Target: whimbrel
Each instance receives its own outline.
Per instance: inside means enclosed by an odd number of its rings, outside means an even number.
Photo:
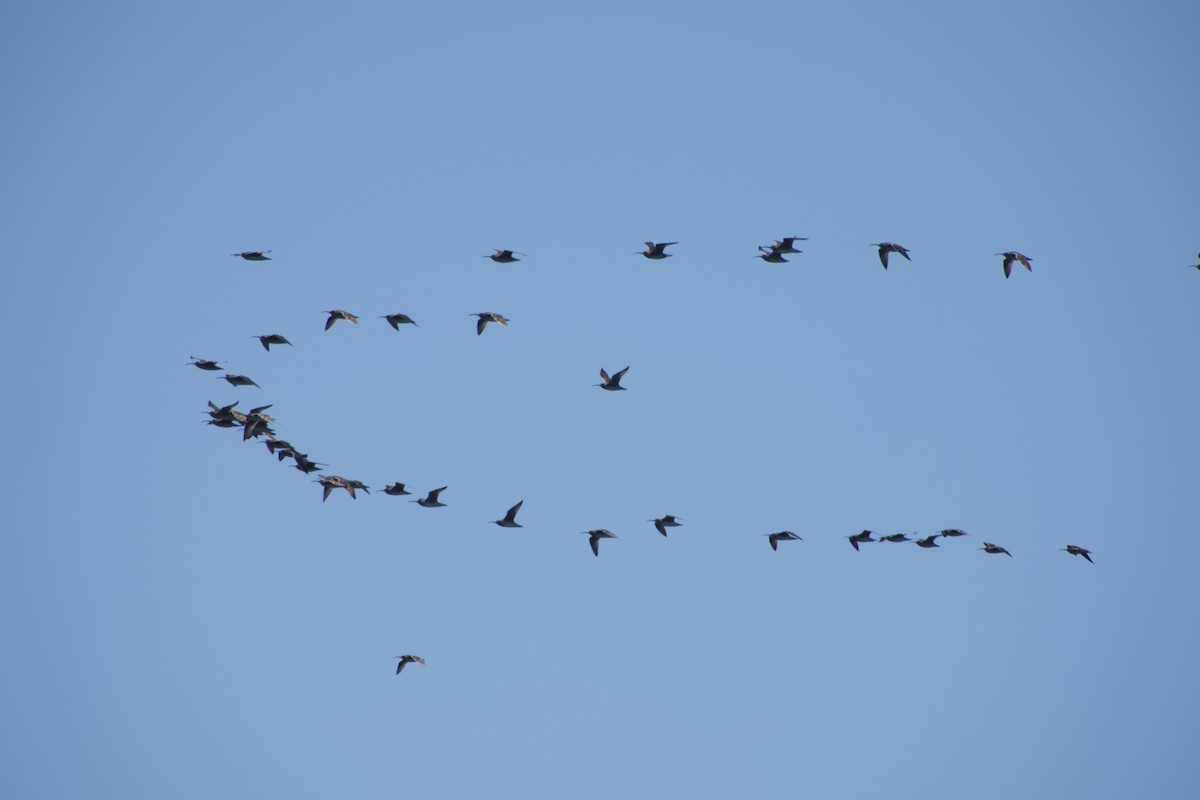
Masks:
[[[260,388],[254,381],[247,376],[227,373],[219,378],[225,380],[234,386],[247,386],[251,385]]]
[[[989,554],[999,554],[1003,553],[1012,557],[1012,554],[1003,547],[988,542],[984,542],[984,546],[981,548],[977,548],[983,550]]]
[[[662,517],[651,520],[654,524],[657,531],[663,536],[667,536],[666,527],[680,527],[679,523],[674,515],[665,515]]]
[[[1068,547],[1060,549],[1076,556],[1081,556],[1091,563],[1094,563],[1090,557],[1091,551],[1075,545],[1066,545]]]
[[[781,240],[774,240],[774,245],[773,249],[780,253],[801,253],[802,251],[795,248],[794,241],[807,241],[807,237],[792,236],[794,237],[785,237]]]
[[[871,246],[875,246],[879,248],[878,252],[879,258],[885,270],[888,268],[888,254],[892,252],[898,253],[906,259],[911,261],[906,248],[898,244],[890,242],[884,242],[882,243],[872,243]]]
[[[379,318],[384,318],[394,328],[392,329],[399,331],[399,324],[411,324],[417,327],[417,323],[408,315],[400,313],[386,315]]]
[[[424,665],[426,664],[425,659],[421,657],[413,655],[404,655],[399,657],[394,657],[399,660],[396,669],[396,674],[399,675],[407,664],[415,662]]]
[[[483,257],[489,258],[495,262],[500,263],[510,263],[519,261],[522,259],[515,258],[513,254],[520,255],[527,255],[516,251],[504,249],[496,249],[494,253]]]
[[[1018,252],[1012,251],[1008,251],[995,254],[1004,256],[1003,269],[1006,279],[1010,276],[1014,261],[1018,262],[1031,272],[1030,258]]]
[[[802,540],[802,538],[790,531],[783,531],[764,535],[769,539],[769,544],[773,550],[777,550],[777,546],[780,541]]]
[[[442,493],[448,486],[444,486],[430,491],[426,497],[408,502],[417,502],[420,506],[428,508],[439,507],[443,507],[446,505],[438,500],[441,491]]]
[[[358,324],[358,316],[342,310],[329,310],[324,313],[330,314],[323,328],[327,331],[333,326],[336,321],[344,319],[354,324]]]
[[[320,483],[323,487],[323,502],[327,500],[330,495],[335,489],[340,488],[345,489],[352,498],[356,499],[355,488],[345,479],[339,476],[333,475],[325,476],[323,475],[314,481]]]
[[[615,533],[605,529],[597,529],[588,531],[580,532],[589,536],[589,542],[594,555],[598,557],[599,553],[599,540],[603,538],[618,538]]]
[[[604,368],[601,368],[599,373],[603,383],[594,385],[606,390],[611,391],[626,390],[626,387],[619,386],[622,378],[630,368],[628,366],[610,377]]]
[[[267,251],[247,251],[231,254],[231,257],[240,257],[248,261],[262,261],[271,260],[266,254],[272,251],[269,250]]]
[[[968,533],[960,529],[946,529],[939,531],[939,535],[948,538],[966,536],[970,535]]]
[[[512,528],[519,528],[523,526],[515,522],[516,515],[524,503],[522,500],[509,509],[503,519],[492,521],[495,524],[501,527]]]
[[[385,493],[391,496],[399,496],[412,494],[406,490],[404,483],[397,482],[383,488]]]
[[[507,326],[510,320],[495,312],[482,312],[469,315],[478,317],[477,326],[477,335],[481,335],[489,322],[495,322]]]
[[[880,537],[879,542],[902,542],[911,541],[905,533],[894,534]]]
[[[673,255],[664,252],[666,247],[678,244],[678,242],[663,242],[659,243],[649,242],[645,242],[646,250],[640,253],[645,257],[649,259],[665,259]]]
[[[757,247],[763,253],[754,257],[760,258],[766,262],[771,263],[788,263],[787,259],[783,258],[782,251],[775,248],[769,248],[762,246]]]
[[[199,369],[211,371],[218,371],[222,370],[217,361],[197,358],[193,356],[188,364],[198,367]]]
[[[868,530],[864,530],[858,534],[847,537],[850,543],[858,552],[860,543],[878,541],[872,538],[873,531]]]
[[[935,540],[941,534],[934,534],[927,537],[917,539],[915,542],[919,547],[928,548],[939,547]]]
[[[271,334],[269,335],[255,336],[261,343],[265,350],[270,351],[270,344],[293,346],[286,338],[278,334]]]

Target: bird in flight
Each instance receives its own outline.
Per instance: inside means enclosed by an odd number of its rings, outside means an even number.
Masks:
[[[645,242],[646,247],[645,251],[640,252],[645,258],[658,260],[673,256],[664,252],[666,247],[678,244],[678,242],[662,242],[658,243],[650,242]]]
[[[523,527],[515,521],[516,515],[523,505],[523,500],[510,508],[502,520],[491,521],[495,524],[501,527],[512,528],[518,528]]]
[[[430,491],[426,497],[411,501],[417,503],[421,506],[426,508],[443,507],[446,505],[439,501],[439,494],[449,487],[444,486],[437,489]]]
[[[222,370],[217,361],[212,360],[202,359],[192,356],[189,364],[198,367],[199,369],[213,371],[218,371]]]
[[[586,531],[581,533],[589,536],[589,543],[594,555],[598,557],[599,553],[599,540],[603,538],[618,538],[615,533],[604,529],[597,529]]]
[[[393,329],[399,331],[399,324],[411,324],[415,326],[418,324],[409,316],[402,313],[397,313],[393,314],[389,314],[382,317],[393,327]]]
[[[384,490],[385,494],[392,496],[399,496],[412,494],[405,489],[405,484],[403,483],[397,482],[385,487]]]
[[[802,237],[794,236],[792,237],[785,237],[781,240],[774,240],[774,246],[770,248],[780,253],[801,253],[802,251],[795,248],[794,241],[807,241],[807,237]]]
[[[927,537],[917,539],[915,542],[919,547],[928,548],[939,547],[935,540],[940,534],[934,534]]]
[[[469,315],[478,317],[477,326],[477,335],[481,335],[489,322],[495,322],[507,326],[510,320],[495,312],[483,312]]]
[[[776,247],[768,248],[764,246],[759,246],[758,249],[762,251],[760,255],[754,256],[770,263],[788,263],[788,259],[783,258],[782,254],[784,251],[780,250]],[[790,252],[801,252],[799,251],[787,251]]]
[[[1008,251],[995,254],[1004,256],[1003,269],[1006,279],[1010,276],[1014,261],[1018,262],[1031,272],[1030,258],[1016,251]]]
[[[879,258],[885,270],[888,268],[888,254],[894,252],[898,253],[907,260],[912,261],[908,254],[908,249],[898,244],[890,242],[874,243],[870,245],[878,247],[878,252]]]
[[[248,261],[261,261],[272,260],[266,254],[272,251],[269,250],[267,251],[247,251],[231,254],[231,257],[240,257]]]
[[[342,310],[329,310],[324,313],[330,314],[323,328],[327,331],[339,320],[345,320],[358,325],[358,316]]]
[[[483,257],[489,258],[495,262],[500,263],[510,263],[522,260],[513,256],[515,255],[528,255],[520,252],[504,249],[496,249],[493,254],[484,256]]]
[[[599,373],[603,383],[593,385],[609,391],[627,390],[619,384],[621,380],[630,367],[628,366],[610,377],[604,368],[601,368]]]
[[[252,385],[261,388],[251,379],[247,376],[227,373],[227,374],[218,378],[225,380],[234,386],[245,386]]]
[[[657,531],[663,536],[667,536],[666,528],[671,527],[680,527],[679,523],[674,515],[665,515],[665,516],[651,520],[654,524]]]
[[[769,543],[772,549],[777,551],[777,546],[780,541],[785,541],[802,540],[802,538],[790,531],[782,531],[764,535],[769,539]]]
[[[426,664],[425,659],[421,657],[412,655],[404,655],[396,658],[399,660],[396,668],[396,674],[399,675],[407,664],[415,662],[424,665]]]
[[[902,542],[911,541],[905,533],[899,533],[880,537],[879,542]]]
[[[957,537],[970,535],[968,533],[960,529],[946,529],[939,531],[939,535],[943,537]]]
[[[1068,547],[1060,549],[1064,551],[1076,556],[1082,556],[1090,563],[1094,563],[1090,557],[1091,551],[1075,545],[1066,545]]]
[[[847,537],[850,543],[858,552],[860,543],[878,541],[872,538],[873,531],[868,530],[864,530],[858,534]]]
[[[984,546],[980,548],[989,554],[999,554],[1003,553],[1012,557],[1012,554],[1003,547],[988,542],[984,542]]]
[[[270,344],[293,346],[286,338],[278,334],[271,334],[269,335],[255,336],[261,343],[265,350],[270,351]]]

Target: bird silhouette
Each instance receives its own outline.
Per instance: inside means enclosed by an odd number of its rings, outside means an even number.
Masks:
[[[195,366],[200,369],[210,371],[219,371],[223,369],[216,361],[198,358],[191,355],[189,364]]]
[[[783,258],[782,252],[776,248],[769,248],[762,246],[757,247],[762,253],[754,257],[759,258],[768,263],[788,263],[787,259]],[[801,252],[799,251],[788,251],[791,252]]]
[[[645,258],[658,260],[673,256],[664,252],[666,247],[678,244],[678,242],[663,242],[659,243],[649,242],[645,242],[646,247],[645,251],[640,252]]]
[[[278,334],[272,334],[252,337],[258,339],[265,350],[270,351],[270,345],[293,345],[286,338]]]
[[[939,547],[935,540],[941,534],[934,534],[927,537],[917,539],[915,542],[919,547],[928,548]]]
[[[945,529],[938,532],[943,537],[955,537],[968,536],[968,533],[960,529]]]
[[[492,521],[495,524],[501,527],[512,528],[519,528],[523,526],[515,522],[516,515],[523,505],[523,500],[510,508],[503,519]]]
[[[412,663],[418,663],[422,665],[426,664],[425,659],[421,657],[412,655],[405,655],[398,657],[394,657],[399,660],[396,669],[396,675],[400,674],[407,664]]]
[[[247,251],[231,254],[231,257],[240,257],[248,261],[261,261],[272,260],[266,254],[272,251],[269,250],[267,251]]]
[[[343,489],[354,499],[356,499],[355,487],[346,479],[336,475],[323,475],[314,481],[320,483],[323,487],[323,495],[322,502],[326,501],[330,495],[334,490],[339,488]]]
[[[411,324],[417,327],[417,323],[408,315],[401,313],[396,313],[394,314],[389,314],[379,318],[385,318],[393,328],[393,329],[399,331],[399,324]]]
[[[469,315],[478,317],[477,324],[477,335],[481,335],[489,322],[495,322],[507,326],[510,320],[495,312],[482,312]]]
[[[1076,556],[1082,556],[1090,563],[1094,563],[1090,557],[1091,551],[1075,545],[1067,545],[1067,548],[1061,548],[1060,550],[1064,551]]]
[[[871,246],[878,247],[878,252],[879,258],[885,270],[888,268],[888,257],[889,253],[894,252],[898,253],[907,260],[912,261],[908,254],[909,250],[898,244],[890,242],[883,243],[872,243]]]
[[[872,538],[873,531],[868,530],[864,530],[858,534],[847,537],[850,543],[856,551],[859,551],[859,543],[871,542],[878,541]]]
[[[799,253],[804,252],[795,248],[794,241],[807,241],[807,237],[792,236],[794,237],[785,237],[780,240],[774,240],[774,246],[770,248],[780,253]]]
[[[482,257],[488,258],[498,263],[510,263],[519,261],[522,259],[515,258],[513,254],[520,255],[527,255],[525,254],[510,250],[496,249],[493,254]]]
[[[261,388],[251,379],[247,376],[228,373],[218,378],[225,380],[234,386],[247,386],[252,385],[258,388]]]
[[[778,542],[783,541],[803,540],[802,538],[790,531],[782,531],[765,535],[769,540],[772,550],[777,550]]]
[[[397,482],[385,487],[383,491],[390,496],[399,496],[411,494],[410,492],[406,491],[404,483]]]
[[[345,320],[354,324],[358,324],[358,316],[342,310],[329,310],[324,313],[330,314],[323,328],[327,331],[339,320]]]
[[[627,390],[619,384],[621,380],[630,367],[628,366],[610,377],[604,368],[601,368],[599,373],[603,383],[593,385],[609,391]]]
[[[408,502],[417,502],[420,506],[428,508],[443,507],[446,505],[439,501],[439,494],[449,487],[445,486],[430,491],[426,497]]]
[[[911,541],[905,533],[894,534],[885,536],[881,536],[878,541],[883,542],[902,542]]]
[[[657,531],[663,536],[667,536],[666,528],[671,527],[680,527],[679,523],[674,515],[664,515],[663,517],[651,520],[654,524]]]
[[[1003,547],[988,542],[984,542],[984,546],[981,548],[977,548],[983,550],[989,554],[999,554],[1003,553],[1012,557],[1012,554]]]
[[[1014,261],[1018,262],[1031,272],[1030,258],[1018,252],[1012,251],[1008,251],[995,254],[1004,256],[1003,265],[1004,274],[1007,279],[1010,275]]]
[[[581,533],[589,536],[589,543],[594,555],[598,557],[599,553],[599,540],[603,538],[618,538],[616,534],[606,529],[597,529],[586,531]]]

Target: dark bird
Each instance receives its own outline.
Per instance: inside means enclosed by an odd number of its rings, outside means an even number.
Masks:
[[[323,502],[327,500],[331,493],[338,488],[345,489],[352,499],[356,499],[355,487],[347,480],[339,476],[334,475],[324,476],[324,475],[313,481],[320,483],[323,487]]]
[[[517,251],[496,249],[493,254],[482,257],[489,258],[495,262],[500,263],[510,263],[519,261],[522,259],[515,258],[513,254],[520,255],[528,255]]]
[[[237,256],[249,261],[262,261],[271,260],[266,254],[272,251],[269,250],[267,251],[247,251],[231,254],[231,257]]]
[[[678,244],[678,242],[665,242],[659,243],[649,242],[645,242],[646,250],[639,253],[649,259],[665,259],[673,255],[664,252],[666,247]]]
[[[960,529],[946,529],[939,531],[939,535],[949,538],[954,537],[968,536],[968,533]]]
[[[391,496],[399,496],[412,494],[405,489],[405,483],[396,482],[383,488],[385,493]]]
[[[1014,261],[1018,262],[1031,272],[1030,258],[1020,253],[1013,251],[1008,251],[995,254],[1004,256],[1003,269],[1006,279],[1010,276]]]
[[[783,258],[782,252],[776,248],[769,248],[762,246],[757,247],[763,253],[754,257],[760,258],[766,262],[771,263],[788,263],[787,259]]]
[[[411,324],[417,327],[417,323],[408,315],[401,313],[397,313],[393,314],[389,314],[382,317],[393,327],[393,329],[399,331],[399,324]]]
[[[790,531],[782,531],[765,535],[769,540],[772,550],[777,550],[779,541],[783,541],[802,540],[802,538]]]
[[[424,665],[426,664],[425,659],[421,657],[412,655],[404,655],[399,657],[394,657],[399,659],[396,670],[396,674],[399,675],[407,664],[415,662]]]
[[[270,453],[274,455],[278,451],[282,452],[286,451],[286,455],[280,455],[278,460],[282,461],[284,457],[293,457],[295,454],[294,446],[289,442],[285,440],[281,440],[274,437],[268,436],[264,443]]]
[[[663,536],[667,536],[666,528],[671,527],[680,527],[679,523],[674,515],[667,515],[653,520],[648,520],[653,522],[657,531]]]
[[[255,336],[261,343],[265,350],[270,351],[270,344],[281,345],[285,344],[291,346],[293,345],[284,337],[278,334],[271,334],[269,335]]]
[[[915,542],[919,547],[928,548],[939,547],[935,540],[941,534],[934,534],[927,537],[917,539]]]
[[[478,317],[477,326],[477,335],[481,335],[489,322],[495,322],[507,326],[510,320],[495,312],[482,312],[469,315]]]
[[[522,500],[509,509],[503,519],[492,521],[496,525],[507,528],[519,528],[523,526],[515,522],[516,515],[524,503]]]
[[[619,384],[621,380],[630,367],[628,366],[610,377],[604,368],[601,368],[599,373],[603,383],[593,385],[609,391],[627,390]]]
[[[1082,556],[1090,563],[1094,563],[1090,557],[1090,551],[1075,545],[1067,545],[1067,547],[1060,549],[1064,551],[1076,556]]]
[[[581,533],[589,536],[589,542],[594,555],[598,557],[599,553],[599,540],[603,538],[617,538],[617,535],[605,529],[595,529],[597,530],[586,531]]]
[[[307,474],[319,471],[323,467],[328,466],[322,463],[311,461],[309,457],[305,454],[293,451],[293,457],[295,461],[295,468]]]
[[[902,542],[911,541],[905,533],[899,533],[880,537],[879,542]]]
[[[801,237],[795,236],[793,237],[785,237],[781,240],[774,240],[774,246],[770,248],[780,253],[801,253],[802,251],[795,248],[794,241],[807,241],[807,237]]]
[[[254,381],[247,376],[227,373],[227,374],[218,378],[225,380],[234,386],[247,386],[251,385],[260,388]]]
[[[868,530],[864,530],[858,534],[847,537],[850,543],[858,552],[860,543],[878,541],[872,538],[873,531]]]
[[[247,413],[243,422],[244,431],[243,440],[247,440],[253,437],[264,435],[274,435],[269,423],[274,422],[274,418],[264,413],[272,405],[268,405],[252,409]]]
[[[983,550],[989,554],[999,554],[1003,553],[1012,557],[1012,554],[1003,547],[988,542],[984,542],[984,546],[981,548],[977,548]]]
[[[323,328],[327,331],[333,326],[336,321],[344,319],[354,324],[358,324],[358,316],[342,310],[329,310],[324,313],[330,314]]]
[[[211,371],[219,371],[223,369],[216,361],[190,357],[192,360],[188,363],[199,368],[199,369]]]
[[[886,270],[888,266],[888,254],[892,252],[898,253],[907,260],[911,261],[906,248],[895,243],[888,242],[882,243],[873,243],[870,245],[878,247],[878,251],[879,259]]]
[[[443,507],[446,505],[438,500],[441,491],[442,493],[448,486],[443,487],[430,491],[426,497],[411,501],[419,504],[420,506],[428,508],[439,507]]]

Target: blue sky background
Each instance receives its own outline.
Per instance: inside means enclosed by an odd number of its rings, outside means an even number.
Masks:
[[[1194,798],[1197,785],[1197,401],[1198,197],[1195,4],[990,4],[606,3],[12,4],[0,12],[4,123],[0,220],[9,264],[0,597],[4,642],[0,796],[25,798],[634,797]],[[322,489],[233,432],[204,426],[206,401],[272,405],[279,435],[374,492],[355,501]],[[931,533],[952,526],[972,533],[929,552],[906,544],[846,545],[857,530]],[[756,246],[787,234],[812,237],[785,266],[753,260]],[[427,510],[377,491],[395,480],[422,492],[446,484],[445,509]],[[234,389],[186,361],[213,357],[263,387]],[[597,369],[629,366],[625,393],[599,391]],[[1012,248],[1034,260],[1005,281],[996,252]],[[635,256],[646,240],[680,242],[661,263]],[[910,247],[885,273],[868,242]],[[486,525],[524,498],[520,531]],[[668,512],[686,520],[665,540],[645,521]],[[785,528],[804,536],[772,553],[762,535]],[[400,310],[421,324],[395,333],[377,316]],[[266,353],[251,336],[275,331],[295,343]],[[512,266],[479,258],[496,247],[529,254]],[[579,530],[613,529],[596,559]],[[510,317],[476,337],[472,312]],[[254,265],[227,254],[261,247],[275,260]],[[1095,566],[1056,550],[1071,542],[1093,550]],[[321,330],[332,307],[363,317]],[[984,539],[1010,548],[1013,559],[978,552]],[[394,677],[394,655],[427,658]]]

